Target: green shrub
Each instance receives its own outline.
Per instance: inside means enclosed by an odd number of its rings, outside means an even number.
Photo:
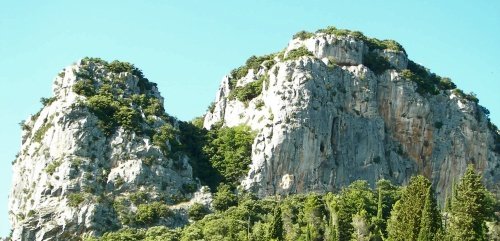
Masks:
[[[138,191],[134,193],[131,193],[129,196],[130,201],[134,204],[137,205],[138,205],[145,202],[149,199],[149,197],[147,193],[143,191]]]
[[[443,125],[444,124],[440,121],[438,121],[434,123],[434,127],[438,129],[440,129]]]
[[[135,219],[136,222],[140,224],[147,225],[157,222],[158,220],[162,218],[166,218],[172,215],[173,214],[166,204],[159,202],[152,202],[154,203],[146,204],[140,204],[137,209]]]
[[[93,80],[87,79],[82,79],[84,80],[79,80],[73,85],[72,89],[76,94],[81,95],[88,97],[92,96],[96,94],[96,88]]]
[[[52,103],[56,100],[57,100],[57,97],[46,98],[42,97],[40,100],[40,101],[44,107],[45,106],[50,105]]]
[[[141,117],[139,113],[134,109],[126,106],[120,106],[114,117],[116,120],[118,125],[119,125],[130,131],[139,131],[140,129],[140,125]]]
[[[105,66],[107,69],[108,70],[114,73],[130,72],[131,73],[134,69],[135,68],[134,65],[127,62],[123,62],[116,60],[113,61]]]
[[[207,155],[212,165],[222,176],[228,183],[237,183],[242,176],[248,171],[251,160],[251,155],[252,145],[255,135],[248,126],[240,125],[232,128],[224,127],[219,129],[213,128],[209,133],[207,143],[203,148],[203,152]]]
[[[299,58],[303,56],[314,56],[312,52],[309,51],[306,47],[302,46],[301,47],[289,51],[285,59],[286,60],[294,60]]]
[[[55,171],[62,163],[62,161],[58,160],[56,161],[54,161],[48,165],[47,166],[44,170],[50,175],[52,175]]]
[[[263,86],[263,84],[269,77],[265,74],[258,79],[254,81],[243,86],[236,87],[234,90],[232,90],[228,97],[231,100],[235,98],[242,102],[247,102],[253,99],[261,94]]]
[[[45,123],[34,133],[33,140],[36,142],[41,142],[41,141],[46,133],[53,125],[50,123]]]
[[[68,201],[68,205],[71,207],[78,207],[85,199],[84,194],[82,193],[72,193],[67,196]]]
[[[310,38],[314,36],[314,33],[309,32],[305,31],[300,31],[293,35],[293,39],[297,39],[297,38],[301,40],[304,40]]]
[[[189,208],[188,213],[189,218],[195,221],[197,221],[203,219],[203,217],[209,213],[209,211],[203,204],[197,203],[195,203]]]
[[[387,49],[397,51],[401,51],[406,53],[403,47],[397,42],[393,40],[381,40],[374,38],[369,38],[365,36],[362,32],[357,31],[353,31],[345,29],[337,29],[336,27],[330,26],[329,27],[316,31],[319,33],[323,33],[338,36],[351,36],[358,40],[362,40],[368,46],[370,50],[380,49],[381,50]]]
[[[212,204],[215,210],[220,211],[224,211],[228,209],[229,207],[237,205],[238,201],[237,197],[232,190],[230,186],[225,184],[221,184],[217,189],[217,191],[215,195],[214,196]]]
[[[157,146],[162,150],[164,154],[168,154],[169,152],[169,148],[167,142],[171,145],[175,144],[176,141],[175,138],[178,133],[178,132],[171,124],[167,123],[166,123],[160,127],[154,134],[152,140],[153,138],[153,144]]]
[[[460,89],[455,89],[451,92],[457,96],[462,99],[464,99],[477,103],[479,102],[479,100],[474,93],[466,94]]]
[[[387,59],[385,57],[381,56],[374,52],[369,52],[363,56],[363,64],[366,66],[376,74],[379,75],[385,72],[386,70],[391,68],[391,66]]]
[[[91,112],[98,117],[99,121],[98,120],[98,125],[103,132],[107,135],[111,135],[114,131],[118,125],[117,120],[113,118],[115,114],[119,108],[119,102],[115,101],[112,96],[108,95],[96,95],[88,98],[88,107]]]
[[[277,55],[275,54],[269,54],[271,55],[257,56],[252,56],[246,61],[245,65],[231,71],[232,82],[231,80],[230,82],[231,86],[233,86],[237,83],[235,81],[242,78],[247,75],[249,69],[254,69],[255,72],[257,72],[264,61],[273,61],[273,58]]]

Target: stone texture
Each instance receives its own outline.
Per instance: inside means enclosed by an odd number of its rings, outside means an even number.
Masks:
[[[215,122],[222,121],[225,126],[248,125],[258,133],[253,145],[251,169],[241,183],[245,188],[255,190],[260,196],[318,191],[322,192],[337,190],[358,179],[366,179],[373,185],[378,179],[385,178],[400,184],[406,183],[412,175],[422,174],[431,179],[441,199],[464,171],[468,163],[472,163],[483,173],[485,182],[490,189],[497,189],[500,182],[500,154],[495,151],[494,134],[488,127],[487,117],[476,103],[457,97],[450,91],[442,91],[437,95],[422,95],[416,92],[416,83],[402,78],[399,71],[406,68],[408,61],[406,53],[389,50],[371,50],[361,41],[349,36],[345,37],[320,34],[305,40],[295,39],[290,42],[285,52],[304,46],[313,53],[314,57],[301,57],[297,60],[284,61],[276,57],[277,63],[267,71],[263,65],[256,76],[250,74],[238,81],[238,85],[253,81],[263,74],[269,74],[269,84],[264,83],[263,90],[259,96],[245,103],[227,98],[231,90],[228,77],[224,78],[216,95],[214,112],[205,114],[204,126],[209,129]],[[363,54],[370,51],[384,56],[394,67],[377,76],[363,64]]]

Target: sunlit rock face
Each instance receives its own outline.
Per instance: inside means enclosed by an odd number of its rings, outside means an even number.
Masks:
[[[187,155],[178,152],[173,156],[164,151],[171,149],[168,141],[164,143],[164,150],[152,142],[151,131],[167,124],[175,130],[176,120],[160,113],[146,114],[146,110],[133,103],[128,104],[127,99],[138,96],[158,104],[158,109],[162,110],[163,100],[155,85],[132,73],[114,73],[108,70],[103,63],[86,60],[65,68],[54,81],[53,88],[54,95],[37,114],[30,117],[24,123],[21,150],[13,165],[13,184],[9,199],[9,215],[13,230],[13,240],[77,240],[80,235],[97,235],[122,227],[119,213],[125,210],[117,210],[116,205],[117,200],[128,200],[139,193],[146,193],[148,200],[159,200],[170,205],[176,204],[181,200],[187,200],[195,196],[203,202],[203,194],[195,195],[191,192],[186,192],[185,187],[190,185],[196,187]],[[88,106],[89,98],[75,92],[75,84],[90,79],[94,80],[92,87],[103,92],[106,87],[114,100],[120,99],[130,112],[136,114],[137,123],[132,131],[119,125],[110,134],[103,131],[101,120]],[[175,227],[187,222],[184,208],[174,208],[172,217],[159,220],[159,224]],[[122,207],[128,211],[135,211],[138,206],[132,204]]]
[[[249,173],[242,181],[243,187],[258,192],[260,196],[318,191],[322,192],[338,190],[356,180],[363,179],[373,184],[379,179],[386,178],[400,184],[406,183],[412,175],[421,174],[432,180],[438,194],[441,199],[449,192],[452,184],[465,171],[467,164],[471,163],[483,173],[485,184],[492,189],[497,189],[500,182],[500,147],[498,133],[490,126],[485,109],[451,89],[441,89],[435,94],[419,93],[417,84],[403,76],[409,62],[405,50],[371,49],[366,42],[352,36],[338,36],[319,33],[305,39],[295,39],[291,41],[285,51],[264,62],[256,69],[250,69],[245,77],[238,79],[229,76],[224,78],[217,93],[213,110],[205,115],[204,127],[208,128],[220,121],[226,126],[247,125],[259,133],[253,144],[252,161]],[[236,88],[264,78],[262,90],[256,97],[243,101],[232,96]],[[390,66],[385,70],[376,74],[365,64],[369,55],[382,57]],[[306,48],[310,55],[287,60],[293,49]]]

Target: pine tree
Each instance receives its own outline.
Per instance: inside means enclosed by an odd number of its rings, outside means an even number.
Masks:
[[[472,165],[469,165],[464,175],[456,187],[456,192],[452,198],[452,202],[450,223],[448,231],[448,235],[451,240],[461,240],[466,241],[479,240],[486,240],[485,223],[489,210],[489,203],[487,199],[487,191],[481,181],[481,176],[476,173]]]
[[[427,193],[421,219],[420,230],[417,241],[432,241],[435,239],[435,235],[441,228],[441,222],[440,213],[437,207],[436,201],[434,197],[434,193],[431,186],[429,187]]]
[[[410,240],[416,240],[419,234],[422,214],[424,208],[426,196],[428,189],[431,185],[428,179],[420,175],[411,178],[409,185],[403,191],[401,199],[397,201],[391,213],[391,217],[388,223],[388,240],[394,241],[399,240],[403,241]]]
[[[276,204],[276,207],[275,207],[273,216],[270,224],[269,237],[275,240],[282,241],[283,239],[283,225],[281,209],[279,205],[280,204]]]

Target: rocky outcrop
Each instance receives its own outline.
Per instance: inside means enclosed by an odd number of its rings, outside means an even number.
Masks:
[[[337,190],[359,179],[366,179],[372,184],[382,178],[389,179],[397,183],[406,183],[412,175],[422,174],[431,179],[440,197],[444,198],[454,180],[458,179],[470,162],[483,173],[485,183],[491,189],[497,189],[500,182],[500,141],[499,134],[487,118],[487,111],[476,103],[473,97],[451,87],[438,87],[448,80],[424,71],[430,79],[441,79],[429,87],[422,83],[408,68],[423,68],[409,61],[403,49],[385,47],[374,40],[349,34],[341,35],[318,33],[311,36],[291,40],[285,51],[264,62],[257,68],[249,70],[247,75],[240,79],[228,76],[223,79],[217,94],[213,111],[205,115],[204,126],[209,129],[214,123],[221,122],[226,126],[247,125],[259,133],[253,143],[252,162],[249,172],[242,182],[244,187],[265,195]],[[241,87],[262,80],[262,91],[246,99],[234,97]],[[305,55],[297,58],[298,49]],[[433,88],[429,93],[423,89]],[[379,66],[386,66],[381,72]]]
[[[13,230],[12,240],[77,240],[80,235],[98,235],[124,226],[124,219],[133,214],[141,202],[147,204],[153,201],[173,205],[195,196],[207,196],[193,193],[197,188],[187,156],[181,152],[175,152],[177,121],[163,113],[163,100],[155,85],[143,77],[141,72],[130,64],[119,62],[107,63],[101,60],[88,58],[68,67],[56,77],[53,87],[54,97],[43,101],[45,105],[40,112],[32,116],[23,123],[22,149],[13,165],[13,183],[9,203],[9,216]],[[161,217],[156,223],[171,226],[178,226],[188,221],[183,208],[172,208],[173,214],[166,218]],[[162,135],[172,135],[163,139]]]

